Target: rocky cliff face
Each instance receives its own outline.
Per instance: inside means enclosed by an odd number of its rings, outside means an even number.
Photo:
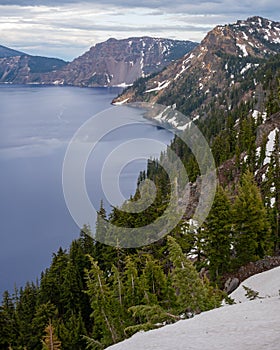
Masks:
[[[53,83],[80,86],[106,86],[129,85],[133,83],[136,79],[161,70],[171,62],[181,57],[194,48],[198,44],[188,41],[183,41],[164,39],[158,39],[146,37],[140,38],[131,38],[122,40],[110,39],[105,42],[97,44],[84,54],[76,59],[61,70],[45,78],[48,81]]]
[[[84,54],[68,64],[61,60],[30,56],[7,48],[0,49],[0,82],[19,83],[23,84],[28,83],[55,84],[94,87],[99,86],[111,86],[130,85],[137,79],[159,71],[175,60],[181,57],[198,45],[190,41],[184,41],[164,39],[158,39],[147,37],[140,38],[131,38],[122,40],[110,39],[105,42],[97,44]]]
[[[12,56],[0,57],[0,83],[26,84],[31,83],[42,83],[46,74],[56,71],[58,69],[60,69],[67,64],[65,61],[59,59],[34,56],[27,55],[27,54],[16,53]]]
[[[239,88],[252,72],[257,71],[258,67],[270,56],[280,52],[280,23],[271,21],[260,17],[253,17],[230,25],[218,26],[208,33],[204,40],[192,52],[170,65],[166,69],[150,79],[138,82],[121,96],[113,101],[117,103],[139,101],[154,102],[167,105],[174,105],[182,112],[193,119],[207,116],[208,107],[213,103],[219,108],[230,109],[233,102],[234,91]],[[253,88],[248,85],[248,89],[243,93],[246,100],[246,92],[251,99],[250,88],[257,91],[257,82],[252,79]],[[184,120],[172,120],[174,126],[184,127]]]

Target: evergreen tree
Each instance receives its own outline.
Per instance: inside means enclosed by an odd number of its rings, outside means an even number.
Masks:
[[[275,253],[278,254],[280,250],[280,134],[278,130],[275,135],[275,139],[273,149],[271,153],[270,160],[266,173],[265,181],[263,181],[262,185],[262,189],[265,202],[267,209],[269,213],[272,230],[272,234],[273,248]]]
[[[1,304],[0,313],[0,348],[3,349],[8,349],[14,343],[16,339],[18,334],[17,329],[17,325],[15,317],[15,307],[13,299],[10,295],[8,291],[5,291],[3,295],[2,306]]]
[[[85,327],[84,322],[82,318],[81,313],[75,314],[74,313],[66,320],[68,321],[60,322],[57,328],[58,330],[58,336],[61,341],[63,349],[80,350],[84,350],[86,347],[86,342],[83,337],[87,334]]]
[[[93,258],[89,256],[91,263],[91,269],[86,271],[86,275],[87,289],[86,293],[89,295],[91,304],[92,312],[91,316],[93,319],[93,339],[100,342],[105,345],[109,345],[115,343],[121,339],[116,318],[116,305],[115,301],[112,297],[110,288],[107,282],[103,271],[99,267],[97,262],[93,260]]]
[[[231,228],[231,206],[230,201],[226,193],[222,187],[218,187],[214,201],[210,212],[205,222],[203,234],[204,234],[204,252],[209,262],[209,269],[211,278],[215,280],[224,273],[228,271],[230,267],[232,235]]]
[[[175,309],[179,314],[188,312],[197,313],[210,309],[220,304],[219,296],[214,294],[209,284],[200,279],[199,275],[192,263],[186,258],[178,244],[173,237],[169,236],[168,239],[168,244],[170,257],[173,267],[171,274],[171,279],[173,287],[177,296],[176,305]]]
[[[49,323],[45,330],[46,335],[43,338],[42,342],[43,346],[42,350],[61,350],[61,343],[58,339],[54,331],[54,328],[51,322],[49,322]]]
[[[18,334],[17,338],[17,342],[23,346],[26,346],[26,348],[32,348],[36,345],[37,339],[33,335],[30,330],[30,326],[35,315],[37,300],[37,296],[38,288],[32,283],[28,282],[24,288],[20,289],[19,295],[19,299],[17,303],[16,311],[17,327]]]
[[[236,252],[236,262],[238,266],[261,258],[270,251],[270,229],[266,211],[262,201],[260,191],[254,181],[253,175],[248,170],[242,177],[237,196],[234,203],[233,208],[234,234],[234,245]]]

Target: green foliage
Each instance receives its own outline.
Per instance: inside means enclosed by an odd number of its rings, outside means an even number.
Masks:
[[[204,239],[204,252],[209,262],[209,271],[212,280],[216,280],[223,274],[229,271],[230,267],[232,238],[231,225],[231,204],[227,194],[221,187],[218,187],[213,205],[209,214],[204,224],[204,229],[203,233]]]
[[[28,63],[30,70],[31,73],[45,73],[60,69],[61,68],[63,67],[68,63],[60,59],[43,57],[37,56],[28,56]]]
[[[168,244],[170,255],[170,259],[173,265],[173,268],[171,274],[171,280],[177,296],[176,307],[178,314],[187,312],[197,313],[219,306],[221,301],[221,295],[215,293],[206,280],[202,280],[192,263],[186,258],[177,242],[174,238],[169,236],[168,239]]]
[[[270,252],[270,228],[267,216],[267,213],[263,204],[261,194],[254,180],[253,175],[249,172],[247,172],[243,175],[241,184],[239,187],[238,194],[235,200],[232,211],[234,220],[234,241],[236,253],[236,259],[238,266],[264,257],[264,255]]]
[[[42,350],[61,350],[61,343],[58,339],[55,333],[54,328],[51,322],[50,321],[48,325],[45,329],[45,331],[46,335],[43,337],[42,344],[43,345]]]
[[[254,299],[258,298],[259,294],[260,293],[256,291],[244,285],[243,284],[243,288],[244,288],[246,292],[245,296],[250,300],[256,300]]]
[[[50,347],[50,335],[54,334],[56,348],[64,350],[102,349],[127,337],[140,330],[149,330],[193,314],[219,306],[224,294],[216,287],[225,273],[280,249],[280,165],[279,161],[280,147],[279,132],[276,138],[270,161],[266,166],[266,177],[261,184],[262,196],[252,174],[263,164],[265,158],[267,135],[262,138],[260,153],[256,152],[257,127],[264,122],[260,116],[256,121],[252,116],[252,110],[267,111],[268,117],[279,110],[279,76],[280,66],[279,55],[264,62],[257,59],[253,63],[260,63],[259,68],[249,70],[245,79],[236,75],[245,64],[232,57],[225,57],[220,53],[219,57],[227,62],[239,83],[229,91],[219,91],[219,87],[211,87],[211,101],[200,108],[201,118],[195,122],[211,145],[217,166],[223,165],[223,185],[227,186],[228,191],[218,187],[215,199],[209,215],[202,228],[195,227],[184,217],[168,236],[144,247],[125,250],[121,248],[122,233],[116,238],[114,230],[109,229],[108,222],[120,227],[141,227],[150,223],[163,214],[169,203],[172,183],[158,160],[149,160],[146,171],[140,173],[136,193],[129,201],[107,215],[102,203],[97,218],[95,236],[91,233],[90,227],[84,226],[78,239],[72,242],[69,250],[60,249],[54,254],[50,267],[41,275],[40,284],[28,283],[13,295],[5,291],[0,309],[0,348],[4,350],[13,349],[20,350],[24,349],[41,350],[43,338],[45,349]],[[168,157],[172,157],[171,149],[179,156],[186,168],[190,182],[194,182],[201,173],[193,153],[179,137],[175,137],[170,146],[161,156],[161,164]],[[185,94],[171,94],[161,101],[169,104],[176,103],[181,111],[190,112],[198,108],[205,97],[193,94],[190,100],[186,98],[192,89],[193,80],[184,82]],[[145,204],[150,198],[149,186],[143,184],[140,192],[140,184],[146,179],[152,180],[157,187],[156,199],[143,213],[127,213],[121,209],[127,209],[137,201]],[[187,179],[181,175],[175,164],[171,171],[178,177],[178,193],[184,194]],[[138,96],[145,91],[147,78],[140,78],[135,84]],[[255,89],[254,78],[258,86],[258,95],[246,101],[241,101],[245,93]],[[202,266],[210,280],[198,273]],[[113,247],[100,242],[118,242]],[[257,296],[248,289],[247,293],[249,298]],[[193,254],[195,261],[191,262],[186,256]],[[151,237],[156,237],[157,232],[146,232]],[[234,169],[227,168],[227,164],[233,164]],[[38,60],[43,65],[47,63]]]

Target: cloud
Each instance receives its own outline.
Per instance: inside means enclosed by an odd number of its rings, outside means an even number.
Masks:
[[[0,44],[36,54],[60,57],[69,60],[81,54],[91,46],[98,42],[106,40],[110,37],[114,37],[118,39],[134,36],[140,36],[145,35],[199,41],[216,25],[234,22],[238,19],[244,19],[250,16],[259,15],[279,21],[280,3],[270,0],[245,0],[237,2],[230,0],[200,0],[196,1],[186,0],[145,0],[138,2],[127,0],[98,0],[88,1],[66,0],[0,0],[0,22],[1,40]]]
[[[166,0],[143,0],[139,2],[128,0],[86,0],[82,1],[74,0],[48,0],[0,0],[0,5],[35,6],[57,6],[90,4],[94,8],[95,6],[102,7],[111,6],[125,9],[140,8],[155,9],[160,11],[165,10],[163,11],[180,12],[185,11],[188,13],[228,14],[233,12],[241,14],[254,11],[275,14],[277,11],[279,17],[280,4],[274,0],[245,0],[241,1],[223,0],[199,0],[195,1],[191,0],[172,0],[174,1]]]

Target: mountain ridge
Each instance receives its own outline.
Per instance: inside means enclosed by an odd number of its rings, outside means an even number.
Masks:
[[[255,71],[271,56],[280,52],[280,23],[255,16],[244,20],[240,20],[235,23],[222,26],[217,26],[209,32],[199,45],[181,59],[171,64],[163,71],[151,78],[136,82],[133,87],[126,89],[122,95],[113,100],[113,103],[118,103],[142,101],[173,106],[192,119],[205,118],[212,104],[220,108],[231,109],[233,102],[232,94],[240,87],[248,74]],[[184,127],[184,120],[173,120],[171,124],[176,127]],[[246,91],[249,95],[244,94],[243,99],[251,98],[250,92]],[[217,103],[217,99],[224,100]],[[255,89],[254,85],[251,90]]]
[[[171,62],[181,57],[195,47],[197,43],[189,41],[147,37],[130,37],[132,38],[118,40],[110,37],[106,42],[98,43],[90,48],[87,52],[76,58],[71,62],[58,61],[47,70],[40,70],[38,64],[35,76],[30,69],[28,60],[23,60],[22,57],[37,57],[26,54],[0,58],[0,82],[19,83],[31,83],[61,85],[83,86],[88,87],[113,86],[123,86],[130,85],[137,79],[159,71],[165,67]]]
[[[21,56],[26,55],[26,54],[20,51],[15,50],[2,45],[0,45],[0,58],[6,57]]]

